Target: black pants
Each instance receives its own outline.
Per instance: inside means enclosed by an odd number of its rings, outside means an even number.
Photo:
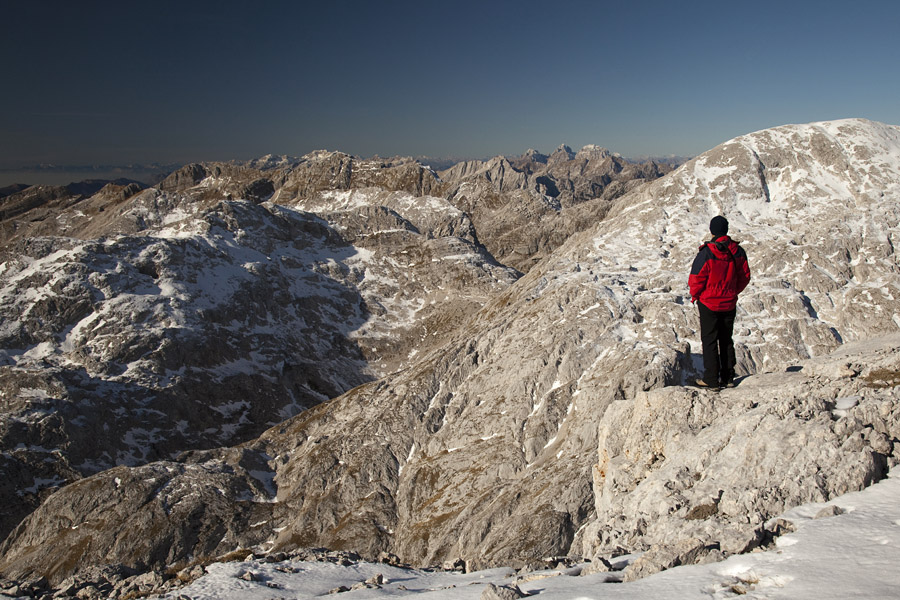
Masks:
[[[721,312],[713,311],[698,301],[703,352],[704,373],[703,380],[710,384],[720,383],[725,384],[734,378],[734,369],[736,361],[732,337],[736,310]]]

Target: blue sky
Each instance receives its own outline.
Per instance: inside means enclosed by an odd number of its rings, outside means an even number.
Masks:
[[[0,169],[43,163],[84,165],[246,159],[269,153],[300,155],[316,149],[338,150],[362,156],[482,157],[519,154],[532,147],[548,153],[563,142],[575,148],[594,143],[626,155],[695,155],[740,134],[782,124],[859,117],[900,125],[900,3],[884,1],[633,2],[545,0],[459,2],[318,0],[314,2],[66,2],[1,0],[4,24],[0,45],[4,89],[0,96]]]

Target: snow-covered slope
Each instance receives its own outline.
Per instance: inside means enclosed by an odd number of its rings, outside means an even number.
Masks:
[[[480,599],[490,584],[508,587],[517,586],[522,592],[549,600],[604,598],[624,600],[645,600],[650,597],[683,600],[736,597],[801,600],[896,597],[900,582],[900,572],[895,567],[900,558],[900,505],[896,500],[900,493],[900,477],[892,476],[866,490],[840,496],[828,504],[812,503],[795,508],[781,517],[797,527],[797,531],[780,537],[771,551],[736,556],[719,563],[677,568],[634,582],[619,585],[621,573],[609,572],[578,576],[590,568],[591,563],[521,574],[503,568],[466,574],[400,569],[386,564],[358,563],[342,566],[329,562],[286,561],[273,563],[260,560],[215,564],[206,568],[207,574],[186,588],[168,593],[165,598],[189,597],[195,600],[261,600],[271,598],[273,593],[292,598],[315,598],[335,589],[356,587],[351,597],[375,600],[410,593],[429,600]],[[634,554],[615,562],[619,569],[635,559]],[[382,583],[365,585],[366,580],[373,582],[381,575]]]
[[[269,203],[214,199],[242,186],[243,170],[237,175],[196,168],[171,178],[183,191],[148,190],[112,203],[105,193],[79,202],[54,218],[53,237],[16,237],[2,249],[0,268],[0,390],[4,403],[0,421],[0,498],[4,499],[0,529],[4,534],[40,502],[49,489],[116,465],[136,465],[194,450],[238,443],[309,407],[401,367],[515,280],[518,273],[499,265],[474,242],[463,215],[444,202],[445,212],[434,211],[435,200],[399,193],[404,201],[393,210],[378,205],[387,190],[358,193],[355,211],[344,211],[330,223],[309,212]],[[429,228],[412,226],[404,215],[429,214]]]

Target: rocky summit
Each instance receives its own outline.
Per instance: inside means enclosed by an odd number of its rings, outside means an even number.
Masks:
[[[610,159],[602,149],[526,154],[530,168],[499,160],[495,169],[476,164],[432,180],[405,161],[365,164],[324,152],[304,160],[325,162],[321,172],[291,161],[271,161],[274,171],[242,166],[272,183],[271,195],[246,202],[217,190],[241,190],[224,165],[182,174],[170,192],[154,187],[103,211],[116,235],[81,238],[58,223],[52,237],[15,237],[3,269],[5,359],[4,468],[23,479],[7,496],[20,499],[36,456],[61,465],[80,435],[115,448],[91,474],[69,457],[58,481],[75,481],[43,499],[0,546],[0,572],[15,580],[40,575],[52,583],[102,565],[173,572],[243,548],[270,554],[320,546],[373,558],[389,553],[410,564],[533,565],[550,555],[606,556],[648,550],[625,578],[764,546],[779,530],[769,520],[785,508],[866,487],[897,464],[898,417],[900,277],[895,249],[900,238],[900,129],[862,119],[775,128],[735,138],[661,177],[605,199],[601,210],[557,244],[521,246],[531,258],[510,270],[479,228],[480,218],[499,217],[523,192],[563,215],[560,173],[528,179],[541,170]],[[687,293],[687,272],[712,216],[724,214],[749,257],[753,280],[740,299],[736,328],[739,386],[718,392],[685,387],[699,367],[698,319]],[[254,436],[256,399],[286,386],[293,391],[291,409],[271,403],[259,411],[300,412]],[[182,434],[184,453],[127,455],[139,427],[148,442]],[[212,328],[185,352],[182,333]],[[174,430],[151,425],[179,410]],[[162,403],[160,391],[178,384],[174,402]],[[172,265],[188,263],[195,267],[174,277]],[[572,191],[572,208],[591,204]],[[291,343],[293,360],[273,350]],[[225,446],[227,429],[243,444]],[[66,227],[81,227],[74,212]]]

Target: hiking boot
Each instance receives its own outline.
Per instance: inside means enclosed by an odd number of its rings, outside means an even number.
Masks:
[[[735,387],[735,375],[733,371],[730,370],[726,371],[720,372],[720,387],[727,388],[731,388]]]
[[[702,388],[715,389],[719,389],[720,386],[717,384],[711,384],[707,382],[701,378],[695,379],[695,385]]]

